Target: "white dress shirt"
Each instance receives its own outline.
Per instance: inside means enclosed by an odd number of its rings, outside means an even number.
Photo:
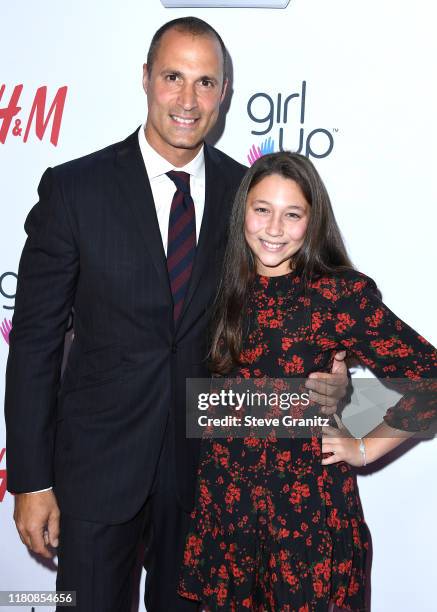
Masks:
[[[139,144],[149,180],[155,204],[159,226],[165,253],[167,252],[168,229],[171,204],[176,188],[174,182],[165,174],[171,170],[184,171],[190,175],[190,189],[192,198],[194,202],[196,222],[196,240],[198,241],[205,204],[205,171],[204,150],[203,145],[194,159],[182,167],[175,167],[151,147],[145,136],[144,126],[142,126],[138,134]]]
[[[183,171],[190,174],[190,192],[195,205],[196,228],[196,241],[198,241],[205,203],[205,173],[204,150],[203,145],[194,159],[183,167],[177,168],[170,163],[151,147],[145,138],[145,123],[139,130],[138,135],[139,145],[149,180],[155,205],[162,240],[165,254],[167,250],[169,218],[171,205],[176,188],[174,182],[165,174],[171,170]],[[27,493],[36,493],[49,490],[53,487],[48,488]]]

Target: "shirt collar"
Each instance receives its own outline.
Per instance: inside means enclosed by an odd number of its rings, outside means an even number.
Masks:
[[[205,164],[204,153],[204,146],[202,146],[195,158],[182,167],[176,168],[156,151],[148,142],[145,136],[145,124],[139,130],[138,138],[140,148],[149,179],[150,180],[163,175],[171,170],[183,171],[200,180],[204,177]]]

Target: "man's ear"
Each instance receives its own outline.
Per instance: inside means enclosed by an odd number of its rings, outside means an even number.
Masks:
[[[146,63],[144,63],[143,66],[143,76],[142,80],[143,84],[143,88],[146,94],[147,94],[148,85],[149,81],[149,75],[148,68]]]
[[[224,81],[222,91],[220,100],[220,104],[222,103],[226,96],[227,89],[229,80],[226,78]]]

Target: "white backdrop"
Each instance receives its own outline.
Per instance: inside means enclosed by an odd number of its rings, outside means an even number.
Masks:
[[[329,156],[313,158],[327,185],[354,264],[377,281],[387,305],[428,339],[437,345],[435,247],[437,221],[436,196],[437,87],[435,82],[437,9],[431,0],[369,0],[360,3],[347,0],[292,0],[286,10],[244,9],[165,9],[158,0],[107,0],[103,2],[42,0],[21,3],[19,13],[13,3],[0,0],[2,33],[0,40],[0,246],[1,250],[0,317],[5,337],[12,314],[15,276],[24,239],[23,223],[27,212],[36,200],[36,187],[44,169],[123,139],[145,120],[146,104],[141,85],[142,66],[152,34],[163,22],[190,13],[209,21],[222,35],[233,59],[233,92],[218,147],[245,164],[252,145],[261,146],[270,137],[277,151],[280,136],[286,148],[297,149],[301,127],[305,150],[308,140],[311,151],[321,156],[332,146]],[[384,466],[358,478],[365,516],[373,536],[372,612],[435,611],[436,562],[436,440],[420,443]],[[0,590],[55,589],[55,567],[31,556],[21,543],[12,522],[13,497],[5,491],[5,432],[0,421]],[[57,93],[68,87],[62,117],[58,103],[59,138],[55,147],[52,116],[43,135],[43,118],[36,111],[24,142],[34,99],[42,107],[43,87],[47,87],[45,118]],[[23,85],[17,106],[22,108],[12,118],[6,110],[18,85]],[[0,335],[0,364],[4,366],[9,345]],[[286,123],[282,104],[293,93],[300,94],[289,101]],[[307,87],[302,111],[302,86]]]

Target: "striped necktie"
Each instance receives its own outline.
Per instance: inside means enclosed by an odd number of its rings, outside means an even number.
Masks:
[[[175,171],[168,171],[167,175],[174,183],[176,187],[171,206],[169,218],[167,253],[167,264],[174,306],[174,321],[177,321],[181,313],[183,304],[190,278],[195,254],[196,240],[195,207],[190,191],[190,176],[187,172]]]

